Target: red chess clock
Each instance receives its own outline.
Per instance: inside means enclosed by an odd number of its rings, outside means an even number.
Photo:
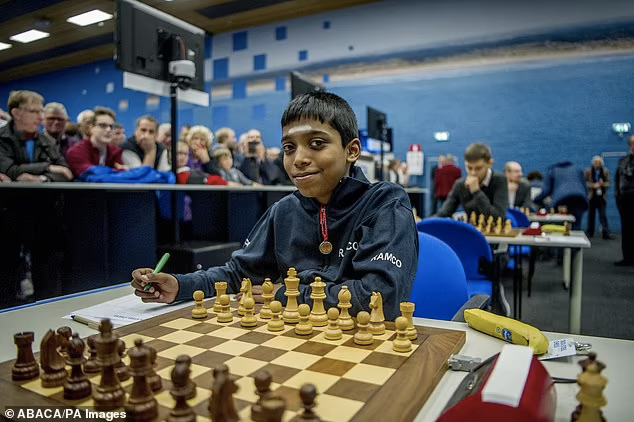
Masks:
[[[500,363],[500,357],[505,351],[492,357],[470,372],[454,394],[437,422],[460,422],[464,421],[477,422],[551,422],[555,419],[556,393],[553,381],[540,361],[532,355],[532,349],[529,350],[530,356],[525,355],[523,359],[517,360],[512,357],[505,359]]]

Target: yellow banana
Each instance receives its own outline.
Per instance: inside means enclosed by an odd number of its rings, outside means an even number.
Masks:
[[[561,225],[549,224],[541,226],[542,232],[547,233],[564,233],[565,231],[565,226]]]
[[[464,311],[464,317],[469,326],[477,330],[490,335],[514,344],[532,347],[535,355],[540,355],[546,353],[549,347],[549,341],[540,330],[534,327],[516,320],[502,316],[497,315],[480,309],[470,309]]]

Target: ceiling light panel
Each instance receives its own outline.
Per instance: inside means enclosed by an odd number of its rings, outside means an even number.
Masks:
[[[76,25],[81,26],[86,26],[105,21],[113,18],[113,15],[104,12],[98,9],[94,9],[94,10],[87,12],[68,18],[67,21]]]
[[[0,42],[0,51],[11,48],[13,46],[10,44]]]
[[[44,38],[51,36],[49,33],[33,29],[31,30],[14,35],[10,37],[10,40],[19,42],[23,43],[27,43],[35,41]]]

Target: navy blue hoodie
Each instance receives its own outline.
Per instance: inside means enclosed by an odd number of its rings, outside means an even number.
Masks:
[[[334,192],[327,207],[329,241],[334,245],[329,256],[319,253],[319,245],[323,241],[319,220],[320,205],[316,200],[302,196],[299,192],[294,192],[271,206],[252,230],[242,248],[234,253],[227,265],[176,276],[180,285],[177,300],[191,299],[194,291],[203,290],[207,298],[215,295],[214,282],[227,281],[229,293],[238,293],[243,277],[249,277],[254,285],[261,285],[267,276],[275,283],[282,283],[290,267],[296,268],[300,281],[298,302],[312,305],[310,284],[319,275],[326,284],[325,308],[337,306],[340,288],[347,285],[352,295],[350,314],[355,315],[361,310],[370,311],[369,305],[372,292],[381,292],[386,320],[393,320],[400,315],[400,302],[409,300],[417,269],[418,249],[418,237],[409,199],[404,189],[397,185],[385,182],[371,184],[359,168],[353,167],[353,177],[345,177]],[[274,298],[286,305],[285,288],[281,286]]]

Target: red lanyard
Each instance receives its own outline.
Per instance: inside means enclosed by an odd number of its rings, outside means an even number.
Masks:
[[[327,255],[332,251],[332,244],[328,240],[328,230],[327,221],[326,206],[321,204],[320,209],[320,223],[323,240],[319,246],[319,249],[322,254]]]

